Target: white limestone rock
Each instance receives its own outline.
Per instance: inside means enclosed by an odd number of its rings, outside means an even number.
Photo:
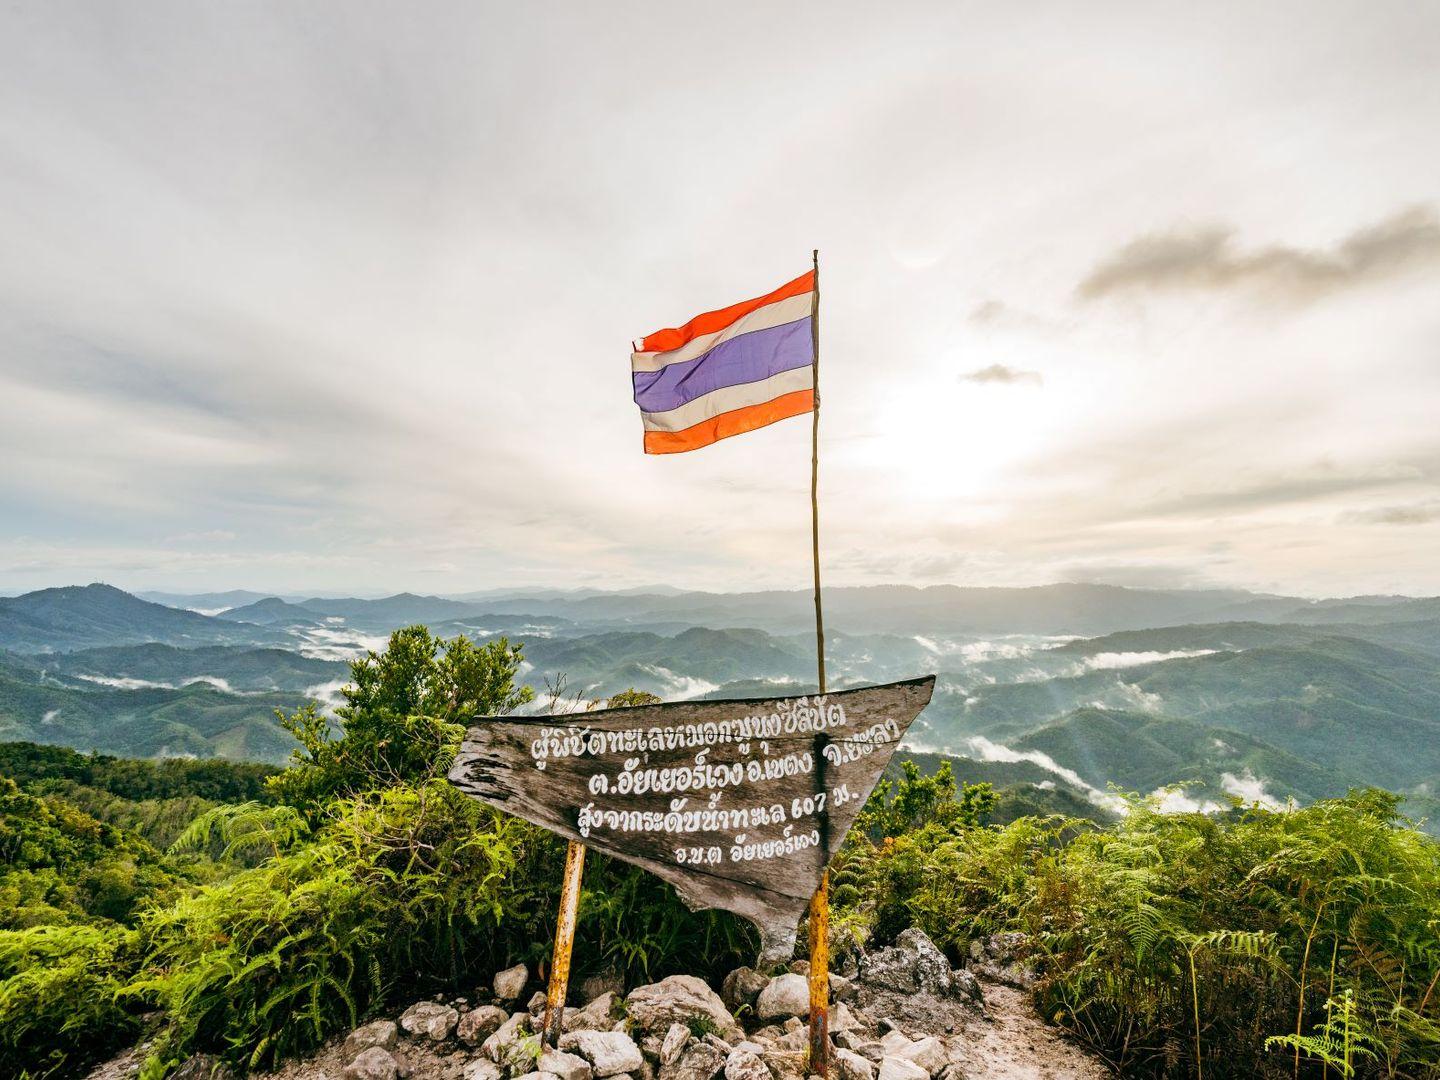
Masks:
[[[495,997],[502,1001],[513,1001],[518,1000],[529,980],[529,972],[525,964],[521,963],[496,973],[492,985]]]
[[[693,976],[674,975],[653,984],[639,987],[630,993],[625,1002],[628,1018],[637,1029],[649,1032],[666,1031],[673,1022],[685,1023],[693,1019],[707,1019],[720,1036],[730,1042],[738,1041],[743,1038],[743,1031],[718,995],[703,981]]]
[[[644,1065],[643,1056],[638,1046],[629,1035],[621,1031],[598,1032],[594,1031],[577,1031],[562,1035],[559,1043],[560,1049],[577,1052],[590,1063],[594,1076],[598,1080],[620,1074],[639,1071]]]
[[[809,1016],[809,986],[805,976],[793,973],[788,973],[772,979],[758,995],[756,1003],[756,1014],[762,1020],[771,1020],[794,1017]]]

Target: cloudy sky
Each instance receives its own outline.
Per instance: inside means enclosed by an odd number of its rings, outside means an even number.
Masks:
[[[448,592],[512,585],[803,587],[809,582],[809,424],[802,418],[692,454],[645,458],[628,376],[631,339],[788,281],[822,249],[822,514],[829,582],[1219,584],[1310,594],[1440,591],[1440,6],[1408,3],[478,3],[130,3],[19,0],[0,10],[0,591],[102,579],[129,588]]]

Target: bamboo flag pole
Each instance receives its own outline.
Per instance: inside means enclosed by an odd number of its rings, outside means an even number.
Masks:
[[[570,970],[586,846],[576,841],[570,841],[568,845],[546,1003],[546,1011],[541,1043],[555,1046],[561,1033]]]
[[[577,841],[569,841],[547,995],[542,1041],[554,1046],[562,1029],[586,847]],[[828,1065],[829,958],[828,943],[828,870],[810,901],[809,921],[810,1072],[825,1078]],[[825,657],[819,555],[818,474],[819,370],[819,280],[818,249],[812,251],[814,282],[812,297],[812,376],[813,386],[811,488],[813,581],[816,622],[818,694],[826,693]]]
[[[825,1078],[828,1068],[829,955],[828,944],[828,869],[812,898],[809,913],[809,1042],[810,1072]],[[818,427],[820,411],[819,364],[819,311],[820,277],[817,249],[812,252],[814,279],[812,299],[812,374],[813,390],[811,495],[812,515],[812,551],[817,651],[818,694],[826,693],[825,655],[819,556],[818,473]]]

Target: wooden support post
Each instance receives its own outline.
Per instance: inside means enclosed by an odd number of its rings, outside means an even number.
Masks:
[[[562,1030],[564,1009],[566,1000],[586,847],[580,843],[571,840],[568,845],[550,975],[547,992],[546,1011],[542,1036],[542,1045],[555,1045]]]
[[[828,943],[828,869],[812,898],[809,913],[809,1071],[824,1078],[828,1071],[829,952]],[[819,547],[818,486],[818,427],[820,407],[819,366],[819,297],[820,279],[817,248],[813,253],[814,284],[812,303],[812,365],[813,387],[811,499],[812,507],[812,549],[817,652],[818,694],[826,693],[825,649],[821,594]]]

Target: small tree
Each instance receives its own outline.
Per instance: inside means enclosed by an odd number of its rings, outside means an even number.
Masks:
[[[334,797],[445,775],[461,742],[465,723],[477,716],[504,714],[533,699],[533,689],[514,685],[522,659],[522,647],[503,638],[478,646],[462,636],[445,642],[418,624],[394,631],[383,654],[371,653],[351,665],[352,684],[341,691],[346,703],[336,710],[340,730],[311,703],[289,715],[278,713],[280,722],[301,744],[292,754],[292,767],[270,780],[270,787],[283,801],[311,810]]]

